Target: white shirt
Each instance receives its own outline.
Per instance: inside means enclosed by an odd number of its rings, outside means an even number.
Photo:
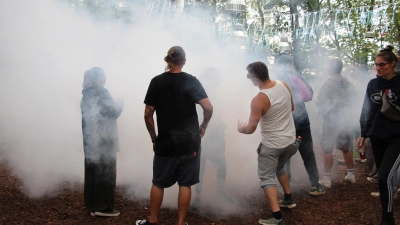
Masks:
[[[260,124],[262,140],[262,144],[269,148],[284,148],[291,144],[295,141],[295,137],[296,133],[294,122],[292,115],[291,95],[289,91],[284,84],[280,81],[276,79],[276,85],[273,87],[265,89],[261,89],[260,92],[265,94],[269,99],[270,103],[270,107],[266,114],[262,116],[260,120]]]

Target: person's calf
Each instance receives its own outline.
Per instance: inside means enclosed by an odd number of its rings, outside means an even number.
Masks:
[[[353,156],[351,151],[347,150],[346,151],[342,151],[343,155],[347,168],[348,169],[353,169],[354,167]]]
[[[185,186],[179,186],[178,205],[178,224],[185,224],[184,219],[185,221],[186,214],[190,204],[191,196],[191,187]]]

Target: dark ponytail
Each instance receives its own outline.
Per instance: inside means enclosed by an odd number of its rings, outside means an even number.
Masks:
[[[388,63],[392,63],[394,60],[397,64],[398,59],[394,52],[393,51],[394,47],[390,45],[388,45],[378,53],[376,57],[383,57]]]

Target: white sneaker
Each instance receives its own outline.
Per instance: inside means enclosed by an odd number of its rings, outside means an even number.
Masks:
[[[355,184],[356,183],[356,179],[354,175],[352,176],[348,176],[347,174],[344,179],[349,182],[353,184]]]
[[[325,176],[324,178],[318,181],[318,183],[325,187],[326,188],[331,188],[331,180],[325,179]]]
[[[374,197],[380,197],[380,192],[371,192],[371,196]]]
[[[371,196],[374,197],[380,197],[380,192],[371,192]],[[396,191],[393,195],[393,199],[394,197],[396,199],[398,195],[398,194]]]
[[[345,159],[337,159],[337,163],[340,165],[346,165],[345,161],[343,160]]]
[[[367,177],[367,180],[372,183],[377,183],[377,180],[375,178],[371,177]]]

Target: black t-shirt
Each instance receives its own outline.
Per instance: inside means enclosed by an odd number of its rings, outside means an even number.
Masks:
[[[201,141],[200,139],[198,118],[196,110],[196,103],[208,96],[197,78],[184,72],[176,73],[165,72],[153,78],[150,83],[144,102],[147,105],[154,106],[157,117],[158,136],[155,145],[155,154],[161,156],[178,156],[192,153],[199,150]]]

